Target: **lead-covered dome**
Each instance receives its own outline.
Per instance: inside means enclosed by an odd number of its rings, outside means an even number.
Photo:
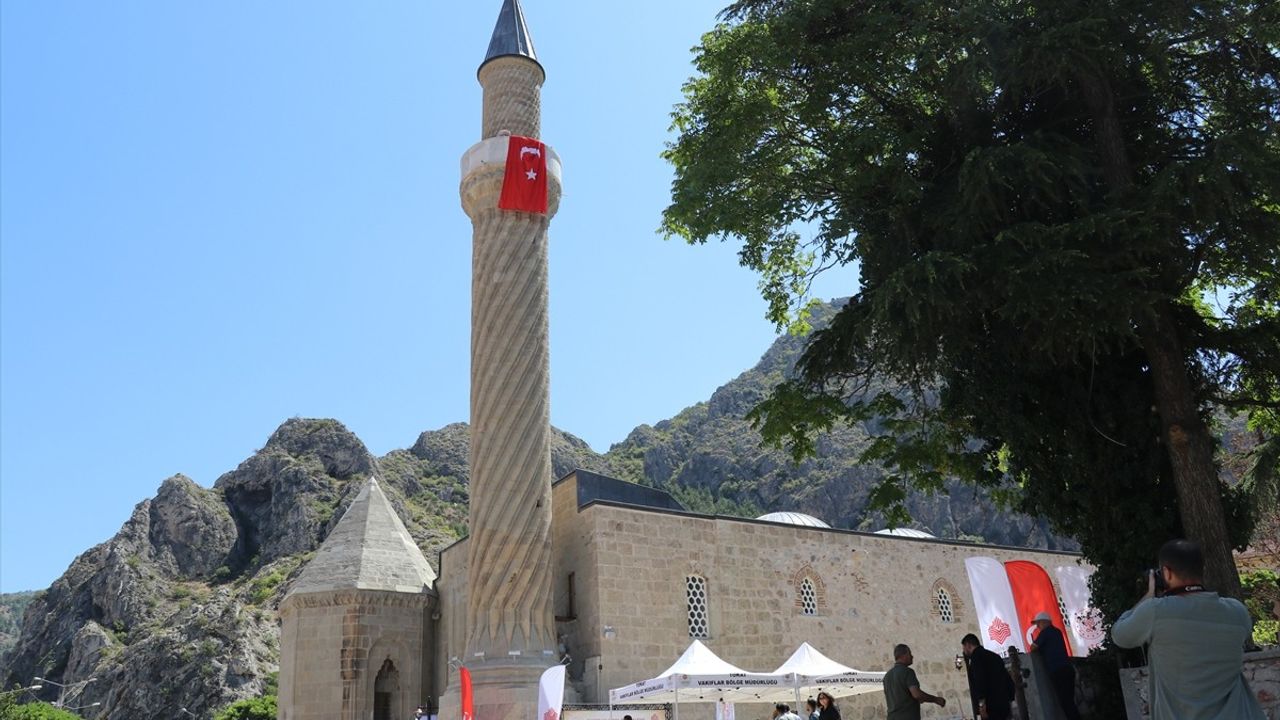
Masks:
[[[773,512],[758,517],[757,520],[801,526],[823,528],[831,528],[828,524],[817,518],[807,514],[795,512]]]

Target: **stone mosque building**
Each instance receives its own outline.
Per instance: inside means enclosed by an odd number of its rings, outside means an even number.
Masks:
[[[781,512],[752,520],[689,513],[665,492],[579,470],[552,483],[549,441],[549,368],[547,294],[547,229],[560,200],[560,158],[546,145],[547,214],[498,210],[510,135],[539,138],[541,68],[518,0],[505,0],[478,78],[483,88],[482,139],[462,156],[461,197],[473,225],[470,535],[441,552],[438,578],[374,478],[368,481],[282,601],[279,720],[406,720],[423,704],[445,720],[460,720],[459,666],[473,676],[475,720],[529,720],[536,708],[538,678],[547,666],[568,663],[566,703],[607,704],[609,690],[660,674],[697,638],[730,663],[753,671],[771,671],[805,640],[839,663],[867,670],[886,670],[894,643],[911,644],[922,687],[953,701],[944,711],[926,704],[925,717],[957,717],[966,703],[966,675],[956,661],[961,636],[979,630],[965,567],[969,556],[1030,560],[1048,568],[1079,562],[1074,554],[950,542],[907,534],[875,534],[832,529],[810,516]],[[841,703],[848,720],[883,716],[883,699],[877,691]],[[710,706],[682,710],[709,719]],[[743,720],[768,717],[743,707]]]

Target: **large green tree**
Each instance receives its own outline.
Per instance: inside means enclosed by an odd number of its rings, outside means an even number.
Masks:
[[[1280,4],[1256,2],[1001,0],[745,0],[730,7],[696,50],[697,71],[675,113],[676,140],[665,153],[677,171],[662,228],[691,241],[738,238],[741,263],[760,272],[772,319],[781,324],[798,319],[812,275],[834,265],[858,264],[861,285],[830,325],[816,332],[793,378],[755,412],[767,438],[813,452],[815,435],[838,422],[874,422],[885,431],[868,456],[896,470],[876,492],[884,506],[897,508],[907,482],[934,489],[946,473],[1005,488],[1022,508],[1047,515],[1109,574],[1102,601],[1111,614],[1131,598],[1118,579],[1136,572],[1168,534],[1185,533],[1206,547],[1209,583],[1232,595],[1240,592],[1230,548],[1243,543],[1249,508],[1218,479],[1210,408],[1248,413],[1264,457],[1274,457],[1280,394]],[[883,378],[900,384],[892,393],[874,390]]]

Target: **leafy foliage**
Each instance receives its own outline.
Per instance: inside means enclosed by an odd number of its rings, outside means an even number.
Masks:
[[[1244,1],[1082,4],[1053,0],[1032,3],[859,0],[742,0],[702,40],[666,156],[677,170],[662,230],[699,244],[713,238],[741,239],[740,262],[758,272],[773,321],[792,325],[803,318],[810,278],[828,266],[857,263],[862,287],[807,347],[796,379],[782,383],[752,414],[766,438],[808,456],[823,433],[842,425],[876,422],[882,431],[863,456],[890,469],[872,496],[892,518],[903,521],[907,485],[936,490],[952,474],[998,490],[1022,510],[1052,519],[1056,530],[1080,539],[1085,556],[1101,567],[1095,596],[1110,617],[1133,603],[1132,579],[1164,539],[1186,533],[1206,543],[1211,581],[1231,593],[1237,582],[1228,547],[1246,543],[1259,487],[1274,488],[1274,461],[1235,491],[1219,483],[1213,464],[1209,407],[1243,409],[1269,448],[1280,422],[1280,90],[1280,7]]]
[[[1280,577],[1274,569],[1259,569],[1242,574],[1241,578],[1245,596],[1244,602],[1254,621],[1253,641],[1259,645],[1275,645],[1280,643],[1277,633],[1280,628]]]
[[[11,693],[0,694],[0,720],[80,720],[80,715],[58,708],[44,702],[32,702],[21,704],[16,703]]]
[[[10,649],[14,644],[19,633],[23,616],[27,607],[38,594],[34,591],[10,593],[0,594],[0,656]]]
[[[214,720],[274,720],[277,716],[277,698],[274,694],[260,697],[246,699],[234,702],[221,710],[214,716]]]

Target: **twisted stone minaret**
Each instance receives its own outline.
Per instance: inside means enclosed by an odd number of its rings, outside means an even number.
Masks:
[[[482,140],[462,157],[461,204],[473,223],[470,499],[467,601],[467,650],[461,660],[473,673],[476,720],[528,719],[534,711],[538,675],[556,661],[550,554],[551,464],[550,456],[547,252],[549,223],[560,197],[559,160],[548,147],[548,215],[499,210],[497,206],[503,180],[508,135],[540,136],[540,89],[545,76],[536,58],[518,0],[505,0],[486,58],[477,72],[483,91]]]

